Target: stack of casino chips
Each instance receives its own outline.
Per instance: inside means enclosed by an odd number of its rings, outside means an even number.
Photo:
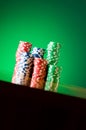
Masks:
[[[32,54],[29,53],[30,50],[32,46],[33,45],[27,42],[21,41],[20,42],[20,43],[17,50],[16,55],[16,64],[14,69],[14,73],[12,79],[12,83],[23,85],[28,86],[30,85],[31,76],[33,64],[33,58]]]
[[[32,54],[34,58],[34,64],[32,77],[30,87],[35,88],[43,89],[45,84],[46,71],[47,67],[47,61],[44,59],[43,58],[45,51],[45,49],[41,48],[34,47],[32,51]]]
[[[60,67],[56,64],[58,64],[59,55],[59,51],[61,46],[59,43],[50,42],[48,45],[47,50],[47,55],[48,67],[47,78],[46,79],[45,90],[47,90],[51,91],[56,92],[59,84],[60,73],[61,71],[61,67]]]
[[[30,87],[33,88],[44,89],[45,84],[45,80],[47,67],[47,61],[45,59],[39,58],[34,58],[34,65],[32,77]]]

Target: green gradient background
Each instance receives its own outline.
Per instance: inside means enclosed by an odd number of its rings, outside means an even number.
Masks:
[[[11,80],[15,64],[15,53],[18,46],[20,40],[28,41],[32,43],[34,48],[34,46],[36,46],[46,48],[48,43],[51,41],[59,42],[63,45],[62,46],[60,53],[59,66],[60,64],[63,68],[61,75],[60,83],[63,84],[67,84],[79,86],[86,87],[86,34],[86,4],[85,0],[75,1],[77,0],[33,0],[21,0],[21,2],[17,0],[0,0],[0,79],[3,80],[11,82]]]

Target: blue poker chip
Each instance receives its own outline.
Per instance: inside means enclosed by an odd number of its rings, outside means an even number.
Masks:
[[[32,51],[33,58],[34,57],[39,58],[43,58],[45,50],[45,49],[34,47]]]

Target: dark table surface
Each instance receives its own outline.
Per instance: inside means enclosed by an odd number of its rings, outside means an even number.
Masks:
[[[86,125],[85,127],[86,121],[86,99],[79,98],[77,97],[69,96],[62,94],[52,92],[36,89],[34,89],[27,87],[6,82],[2,81],[0,81],[0,113],[1,123],[0,127],[2,127],[1,129],[24,129],[28,129],[33,130],[33,129],[37,130],[40,129],[46,130],[52,128],[50,129],[72,130],[86,130]]]

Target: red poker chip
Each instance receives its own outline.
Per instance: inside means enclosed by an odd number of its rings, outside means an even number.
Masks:
[[[19,47],[31,47],[33,45],[31,43],[23,41],[20,41],[19,43]]]

